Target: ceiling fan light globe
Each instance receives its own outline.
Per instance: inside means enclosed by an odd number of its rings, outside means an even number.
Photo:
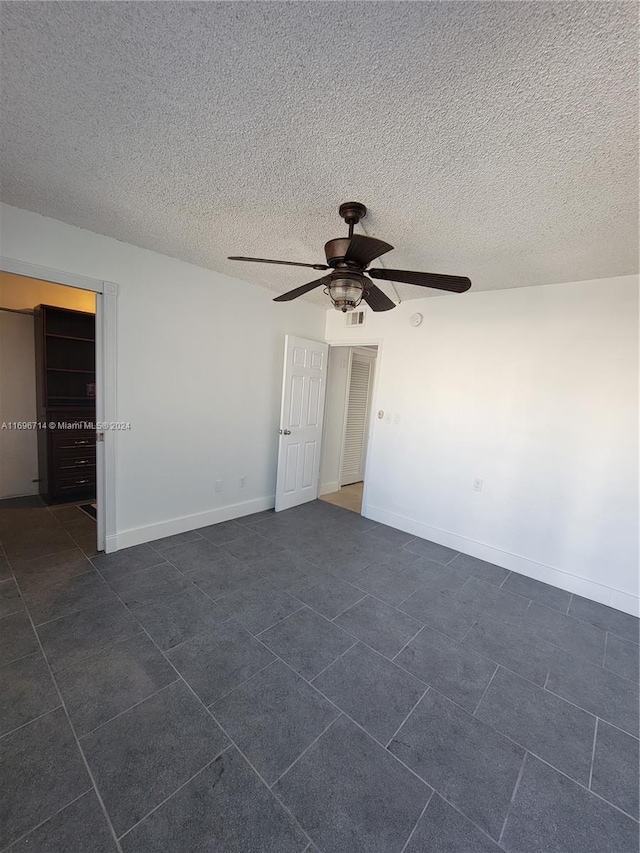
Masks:
[[[362,299],[364,287],[361,280],[349,277],[339,278],[334,278],[328,287],[329,295],[335,308],[340,311],[345,312],[351,311],[358,307]]]

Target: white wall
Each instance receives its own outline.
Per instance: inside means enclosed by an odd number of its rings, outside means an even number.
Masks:
[[[331,347],[329,353],[322,453],[320,495],[335,492],[340,489],[341,456],[348,382],[349,378],[349,361],[350,347]]]
[[[284,336],[286,332],[319,340],[324,337],[325,311],[301,300],[275,305],[268,290],[3,204],[0,208],[0,252],[5,256],[118,284],[117,420],[132,422],[130,431],[117,433],[116,485],[118,548],[273,506]],[[216,494],[213,481],[224,479],[224,490]],[[238,487],[241,474],[247,476],[246,488]]]
[[[0,311],[0,423],[31,422],[37,421],[35,363],[34,316]],[[34,430],[0,429],[0,499],[9,497],[31,495],[39,493],[38,476],[37,435]],[[40,304],[52,305],[95,313],[95,293],[84,291],[0,271],[0,308],[24,309],[31,310]]]
[[[347,329],[339,312],[327,311],[327,339],[332,342],[384,340],[377,366],[380,372],[374,408],[392,413],[391,423],[375,419],[365,486],[365,515],[629,612],[638,613],[638,277],[628,277],[428,298],[404,303],[390,313],[369,314],[362,330]],[[409,316],[418,311],[425,315],[422,326],[410,327]],[[474,478],[483,479],[483,492],[473,491]]]
[[[35,355],[34,336],[34,319],[32,315],[19,314],[0,311],[0,424],[29,421],[35,421],[37,413],[36,402]],[[11,497],[37,494],[39,490],[38,479],[37,436],[36,431],[0,428],[0,499]]]

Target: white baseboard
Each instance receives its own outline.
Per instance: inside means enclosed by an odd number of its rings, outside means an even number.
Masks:
[[[635,616],[640,616],[640,598],[632,594],[529,559],[459,535],[430,526],[404,516],[368,504],[363,506],[362,515],[372,520],[492,563],[506,569],[552,585]]]
[[[336,481],[332,482],[321,484],[319,492],[319,496],[336,492],[341,489],[340,482]]]
[[[275,496],[269,496],[263,498],[259,498],[161,522],[136,528],[120,531],[116,535],[106,536],[105,547],[105,553],[111,553],[120,549],[142,544],[173,535],[186,532],[209,525],[238,518],[273,508],[275,504]]]

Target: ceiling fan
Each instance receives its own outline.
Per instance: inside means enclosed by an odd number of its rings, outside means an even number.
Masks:
[[[348,225],[348,237],[336,238],[328,241],[324,246],[327,264],[314,264],[237,256],[229,256],[230,260],[289,265],[312,268],[318,270],[332,270],[329,274],[276,297],[273,301],[280,302],[293,300],[320,286],[324,286],[336,309],[345,312],[354,310],[362,300],[375,312],[386,311],[396,307],[394,302],[373,282],[371,278],[427,287],[458,293],[466,292],[471,286],[471,280],[466,277],[385,268],[367,269],[369,263],[394,248],[389,244],[376,238],[353,233],[354,227],[366,214],[366,206],[357,202],[344,202],[339,209],[339,214]]]

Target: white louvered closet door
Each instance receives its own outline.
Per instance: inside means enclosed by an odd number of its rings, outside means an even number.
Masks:
[[[342,457],[341,478],[341,485],[345,486],[363,480],[364,474],[370,393],[373,370],[373,360],[354,353],[352,359]]]

